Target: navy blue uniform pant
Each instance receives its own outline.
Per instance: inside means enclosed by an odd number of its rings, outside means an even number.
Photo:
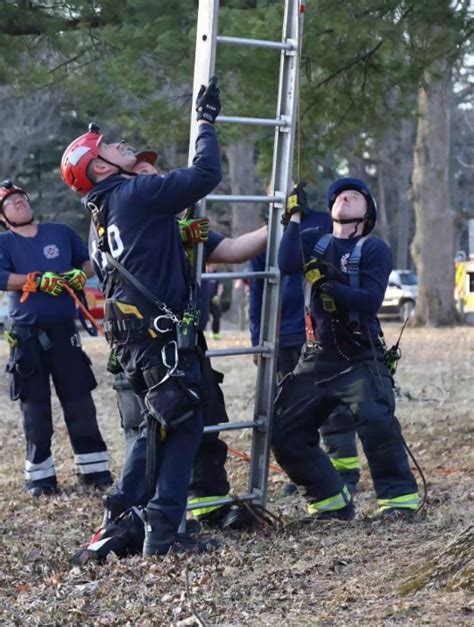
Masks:
[[[109,475],[107,449],[98,427],[91,391],[97,384],[92,371],[90,361],[81,348],[80,339],[73,321],[64,324],[39,328],[35,326],[22,327],[15,325],[12,330],[18,341],[18,345],[12,349],[7,369],[10,375],[10,394],[12,400],[20,400],[27,451],[25,466],[26,487],[56,485],[56,473],[51,451],[51,441],[53,433],[50,381],[51,377],[64,413],[64,417],[74,453],[79,475],[87,483]]]
[[[405,495],[416,495],[417,488],[415,479],[409,467],[408,460],[394,413],[394,398],[391,377],[380,354],[375,362],[370,353],[357,361],[344,362],[324,361],[320,354],[314,352],[303,356],[292,374],[288,375],[282,384],[276,399],[272,437],[272,447],[276,458],[294,483],[304,488],[306,497],[310,502],[319,502],[329,498],[341,491],[343,484],[328,456],[320,448],[318,429],[335,409],[342,406],[350,411],[354,419],[356,429],[367,457],[377,497],[381,506],[384,501],[394,501]]]
[[[164,440],[157,446],[156,473],[154,488],[150,492],[146,481],[147,449],[147,427],[143,426],[137,439],[127,455],[121,477],[117,485],[113,499],[125,509],[139,504],[162,513],[162,527],[166,526],[171,533],[176,533],[185,511],[193,461],[202,438],[203,427],[200,407],[195,405],[192,409],[192,415],[182,422],[167,430]],[[164,386],[157,386],[153,391],[145,381],[148,372],[154,368],[163,369],[161,349],[164,347],[162,342],[145,340],[141,342],[131,342],[117,347],[117,356],[137,395],[144,416],[152,410],[157,414],[171,415],[175,406],[180,412],[186,402],[185,393],[176,388],[170,395]],[[182,372],[185,384],[195,391],[200,391],[201,377],[201,365],[196,351],[188,351],[179,357],[178,369]]]
[[[344,482],[352,488],[356,486],[360,478],[360,473],[354,420],[350,411],[344,405],[336,408],[319,430],[322,437],[324,447]],[[288,374],[294,370],[301,356],[302,346],[296,345],[285,347],[280,347],[278,354],[277,367],[277,375],[279,382]]]

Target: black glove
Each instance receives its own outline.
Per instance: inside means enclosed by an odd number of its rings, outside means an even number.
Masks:
[[[349,286],[349,279],[344,273],[336,268],[333,264],[326,261],[315,258],[311,258],[304,266],[304,278],[314,287],[319,290],[327,283],[336,281]],[[328,290],[331,288],[328,284]]]
[[[198,93],[196,102],[197,120],[204,120],[213,124],[219,114],[221,107],[221,105],[219,97],[220,91],[217,85],[218,80],[217,77],[212,77],[208,86],[201,85],[201,87]]]
[[[307,195],[304,189],[306,182],[300,181],[293,189],[287,198],[286,206],[281,219],[281,224],[286,228],[292,215],[295,213],[300,212],[304,217],[311,210],[308,205]]]

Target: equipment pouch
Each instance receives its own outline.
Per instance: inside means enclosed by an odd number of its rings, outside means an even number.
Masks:
[[[18,345],[10,349],[10,358],[5,367],[5,371],[9,376],[9,390],[10,400],[15,401],[20,399],[24,386],[24,379],[34,375],[34,366],[27,366],[27,361],[24,357],[24,352]]]
[[[145,403],[148,410],[153,417],[159,422],[161,426],[167,430],[171,430],[177,427],[182,423],[193,417],[194,411],[200,404],[201,400],[197,392],[187,385],[183,376],[179,376],[171,375],[164,382],[149,389],[145,396]]]

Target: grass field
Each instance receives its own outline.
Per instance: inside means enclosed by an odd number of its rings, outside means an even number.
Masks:
[[[0,456],[0,625],[144,625],[157,624],[310,625],[314,624],[373,625],[470,625],[474,620],[472,547],[468,549],[474,506],[473,475],[474,327],[440,330],[406,330],[403,340],[403,359],[396,379],[401,391],[397,410],[406,438],[424,470],[428,484],[427,506],[417,522],[385,525],[375,520],[376,505],[366,461],[356,502],[359,514],[353,523],[338,522],[307,526],[296,523],[305,513],[301,497],[282,497],[285,476],[271,472],[269,509],[281,517],[284,525],[244,534],[218,534],[224,549],[203,557],[169,556],[161,560],[136,557],[125,560],[109,559],[105,565],[71,568],[70,557],[99,524],[101,516],[100,494],[78,486],[67,434],[56,403],[54,452],[61,492],[56,496],[34,500],[23,491],[24,446],[19,406],[8,401],[6,377],[1,378]],[[99,386],[94,393],[101,427],[111,452],[114,475],[118,474],[123,457],[123,444],[110,376],[104,371],[107,353],[104,341],[86,338],[83,345],[92,359]],[[249,356],[214,361],[215,367],[226,374],[224,389],[231,420],[249,419],[252,411],[255,369]],[[234,492],[244,491],[248,464],[230,456],[228,467]],[[249,434],[234,433],[225,439],[239,451],[249,452]],[[245,334],[226,332],[218,347],[247,343]],[[400,326],[389,324],[385,326],[389,341],[395,340]],[[1,341],[0,356],[5,361],[9,348]],[[461,547],[451,546],[458,539]]]

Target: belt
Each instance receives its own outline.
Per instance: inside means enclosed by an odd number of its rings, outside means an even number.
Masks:
[[[155,322],[156,318],[145,318],[141,319],[135,318],[122,318],[124,319],[105,320],[103,326],[107,341],[120,341],[137,338],[162,339],[166,339],[175,334],[174,325],[169,328],[158,331],[156,329]]]

